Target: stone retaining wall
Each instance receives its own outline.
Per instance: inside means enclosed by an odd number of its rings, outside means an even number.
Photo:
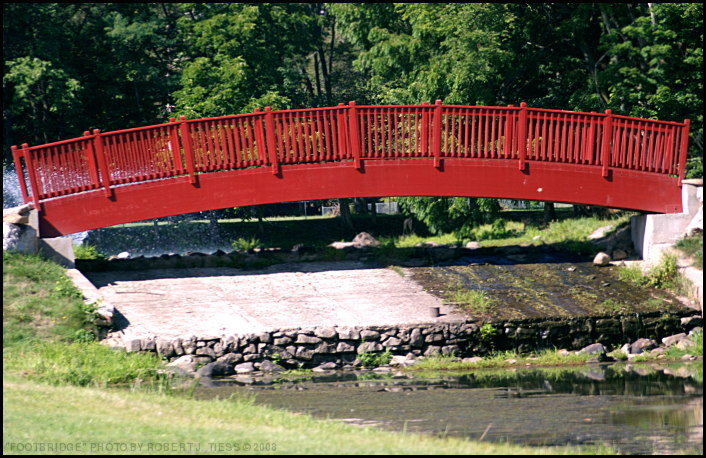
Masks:
[[[702,319],[688,310],[678,313],[663,314],[659,313],[610,317],[576,317],[564,319],[530,319],[503,321],[484,326],[472,321],[454,323],[359,327],[326,327],[289,329],[241,336],[198,336],[170,340],[157,337],[123,339],[122,345],[128,352],[143,351],[156,353],[161,357],[173,361],[185,355],[191,355],[190,361],[197,366],[219,361],[227,373],[245,364],[249,370],[268,370],[272,368],[352,368],[359,364],[361,354],[389,352],[393,355],[413,356],[452,355],[462,357],[483,355],[492,351],[515,349],[522,352],[545,348],[576,350],[597,341],[608,347],[616,347],[641,337],[658,340],[680,332],[687,332],[702,325]]]

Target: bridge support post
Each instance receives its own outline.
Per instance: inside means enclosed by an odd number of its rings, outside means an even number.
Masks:
[[[23,170],[21,162],[21,157],[25,157],[25,163],[27,160],[24,151],[20,152],[16,145],[12,145],[11,150],[16,172],[17,170],[18,181],[20,186],[20,190],[23,202],[27,203],[30,199],[27,190],[26,181],[25,183],[24,174],[20,172]]]
[[[180,123],[180,130],[184,153],[184,158],[186,162],[186,168],[189,176],[189,180],[192,185],[196,185],[197,183],[191,139],[185,118],[183,115],[179,117]]]
[[[441,148],[442,124],[443,124],[442,101],[436,99],[435,103],[433,119],[432,149],[432,153],[434,158],[434,167],[438,169],[442,167]]]
[[[354,165],[356,169],[360,170],[362,166],[361,160],[360,143],[360,132],[356,105],[354,101],[349,101],[349,133],[351,153],[354,160]]]
[[[265,107],[265,130],[266,144],[268,159],[272,168],[272,172],[275,176],[280,174],[280,169],[277,156],[275,136],[276,134],[273,115],[271,111],[271,107]]]
[[[678,182],[680,186],[684,178],[687,157],[688,145],[688,141],[690,126],[690,119],[685,119],[681,134],[681,141],[679,154],[680,154],[679,158],[678,175],[679,179]]]
[[[96,155],[94,144],[92,140],[90,131],[84,131],[84,137],[86,137],[89,148],[86,154],[92,183],[97,190],[101,187],[101,183],[99,173]]]
[[[104,189],[104,193],[106,197],[110,197],[112,193],[110,186],[110,172],[107,160],[106,161],[104,150],[102,137],[99,129],[93,129],[94,139],[94,151],[97,157],[101,178],[102,185]]]
[[[602,170],[602,175],[605,179],[607,176],[608,178],[611,152],[612,132],[612,110],[606,108],[605,112],[606,116],[603,123],[603,132],[601,152]]]

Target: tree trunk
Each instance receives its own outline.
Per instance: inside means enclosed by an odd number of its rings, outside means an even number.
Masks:
[[[545,225],[552,221],[556,221],[558,219],[556,214],[555,207],[553,202],[544,202],[544,206],[543,219]]]
[[[341,224],[345,227],[354,231],[355,229],[350,211],[349,204],[349,199],[345,198],[341,198],[343,199],[339,199],[339,206],[340,210]]]

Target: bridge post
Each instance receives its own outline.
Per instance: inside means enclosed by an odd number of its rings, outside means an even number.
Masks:
[[[176,174],[180,174],[184,172],[184,167],[182,158],[181,153],[181,147],[179,141],[179,135],[178,133],[179,127],[176,121],[176,118],[172,117],[168,121],[173,124],[169,129],[170,141],[170,145],[172,153],[172,158],[174,165]]]
[[[96,155],[100,172],[102,185],[104,189],[104,193],[106,197],[110,197],[112,195],[112,191],[110,187],[110,172],[107,160],[106,161],[104,150],[103,139],[99,129],[94,129],[93,131],[94,151]]]
[[[273,115],[271,111],[271,107],[265,107],[265,131],[267,152],[269,161],[272,167],[272,173],[277,176],[280,172],[277,155],[275,138],[276,134],[274,123]]]
[[[678,171],[678,185],[681,186],[685,173],[685,169],[687,157],[688,145],[688,141],[690,126],[690,119],[685,119],[681,134],[680,150],[679,154]]]
[[[194,159],[192,147],[191,136],[189,135],[188,126],[183,115],[179,117],[180,123],[180,129],[182,142],[184,150],[184,156],[186,163],[186,168],[189,175],[189,180],[192,185],[196,185],[196,179]]]
[[[432,151],[434,158],[434,167],[441,168],[441,147],[442,125],[442,100],[436,100],[435,102],[433,122]]]
[[[39,199],[39,188],[36,175],[36,167],[29,151],[28,143],[24,143],[21,145],[22,151],[22,155],[25,159],[26,163],[30,182],[30,186],[32,190],[32,199],[34,207],[38,212],[42,210],[41,209]]]
[[[526,160],[528,144],[527,123],[527,106],[525,102],[521,102],[520,105],[519,119],[518,134],[518,146],[519,168],[520,171],[524,171],[526,166]]]
[[[354,101],[349,101],[349,130],[350,146],[355,168],[361,169],[360,133],[356,105]]]
[[[612,110],[606,108],[605,112],[606,116],[603,122],[603,132],[601,152],[602,170],[602,177],[608,177],[611,151],[612,133]]]
[[[101,187],[95,150],[93,141],[90,137],[91,135],[90,131],[84,131],[84,137],[87,137],[87,144],[90,148],[86,155],[87,157],[91,179],[92,184],[98,189]]]
[[[19,182],[21,195],[22,195],[23,203],[29,202],[29,196],[27,190],[26,184],[22,170],[21,162],[20,158],[25,155],[19,151],[16,145],[12,145],[11,148],[14,163]],[[32,172],[28,170],[29,174]],[[26,163],[26,156],[25,161]]]

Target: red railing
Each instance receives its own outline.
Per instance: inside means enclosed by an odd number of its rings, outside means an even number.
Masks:
[[[83,137],[37,146],[11,147],[25,202],[32,201],[38,209],[40,201],[98,189],[109,195],[113,186],[186,176],[195,184],[198,174],[268,166],[277,174],[283,165],[350,160],[356,168],[368,160],[432,158],[437,167],[446,159],[481,159],[515,161],[523,172],[531,162],[544,162],[596,166],[605,178],[613,168],[671,176],[679,186],[684,175],[690,120],[681,123],[642,119],[614,115],[608,110],[604,113],[586,113],[530,108],[523,103],[519,106],[496,107],[443,105],[438,101],[434,104],[394,106],[358,106],[353,102],[335,107],[276,111],[268,109],[249,114],[195,120],[171,119],[169,123],[105,133],[85,132]]]

